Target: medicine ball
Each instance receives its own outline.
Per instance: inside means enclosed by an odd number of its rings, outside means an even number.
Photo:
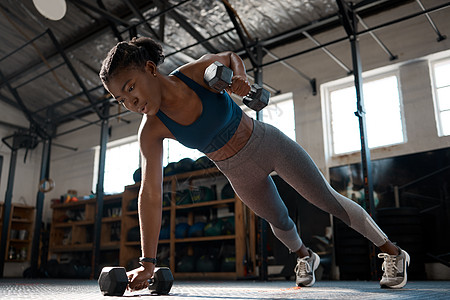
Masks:
[[[166,167],[164,167],[164,176],[170,176],[175,174],[176,173],[175,170],[176,163],[174,162],[170,162],[172,163],[168,163]]]
[[[214,167],[215,165],[207,156],[203,156],[199,158],[193,163],[192,169],[195,170],[206,169]]]
[[[230,199],[235,197],[235,194],[233,189],[230,183],[228,183],[222,188],[221,193],[221,199]]]
[[[176,173],[182,173],[192,171],[192,167],[194,162],[191,158],[184,158],[182,159],[176,163],[175,168]]]
[[[177,191],[175,196],[176,202],[177,205],[190,204],[192,203],[191,194],[190,190],[188,189],[186,189],[182,191]]]
[[[206,224],[205,222],[199,222],[195,223],[191,226],[190,227],[188,231],[188,237],[201,237],[205,234],[204,233],[203,231]]]
[[[206,224],[204,230],[204,235],[207,236],[217,236],[221,235],[222,231],[223,221],[222,219],[214,219]]]
[[[215,259],[212,257],[205,255],[203,255],[197,260],[196,265],[196,271],[199,272],[212,272],[217,271],[216,266]]]
[[[175,237],[178,239],[184,238],[186,237],[190,226],[186,223],[180,223],[175,226]]]
[[[184,256],[178,261],[177,266],[177,271],[180,272],[194,272],[195,270],[196,258],[193,256]]]
[[[222,235],[233,235],[235,232],[235,220],[234,216],[232,216],[228,217],[222,218],[223,222],[222,223],[222,227],[221,231]]]
[[[135,183],[141,182],[142,176],[142,172],[141,168],[137,168],[139,169],[136,169],[133,175],[133,179]]]
[[[127,234],[127,241],[132,242],[136,241],[140,241],[140,230],[139,226],[137,226],[130,229],[129,230]]]
[[[200,187],[196,187],[191,190],[191,194],[192,202],[194,203],[211,201],[214,200],[214,194],[211,188],[204,186],[198,186]]]
[[[170,226],[165,226],[161,228],[160,232],[159,239],[162,240],[170,239]]]
[[[235,272],[236,262],[236,258],[234,257],[225,257],[222,259],[220,271],[223,272]]]

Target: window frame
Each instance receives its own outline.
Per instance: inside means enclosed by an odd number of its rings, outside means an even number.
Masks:
[[[335,153],[334,146],[334,140],[335,138],[332,133],[332,123],[331,100],[330,96],[332,92],[351,87],[355,85],[353,76],[343,78],[322,84],[321,87],[322,109],[324,137],[325,150],[327,151],[327,156],[335,158],[352,155],[361,151],[361,148],[356,150],[342,153]],[[388,77],[395,76],[397,80],[398,93],[399,99],[400,119],[402,130],[403,141],[401,142],[373,147],[369,147],[371,150],[383,148],[389,148],[408,143],[407,142],[407,132],[403,97],[402,92],[399,68],[385,70],[387,69],[375,71],[370,71],[362,73],[363,81],[363,85],[370,82],[383,79]],[[354,110],[356,113],[357,109],[356,98],[355,97]],[[355,120],[358,121],[358,119],[355,115]],[[359,123],[358,125],[358,131],[359,129]]]
[[[435,117],[437,133],[438,137],[445,137],[450,136],[450,134],[444,134],[444,131],[442,122],[441,113],[444,111],[440,110],[439,104],[438,93],[437,94],[438,87],[436,86],[437,80],[435,72],[435,67],[437,64],[446,63],[446,62],[450,64],[450,57],[444,57],[442,58],[431,60],[429,60],[429,67],[431,82],[432,95],[433,99],[433,104]]]

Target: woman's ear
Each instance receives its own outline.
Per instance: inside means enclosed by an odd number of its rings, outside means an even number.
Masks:
[[[149,72],[153,75],[156,74],[157,69],[156,65],[151,61],[150,60],[146,61],[145,67],[145,71]]]

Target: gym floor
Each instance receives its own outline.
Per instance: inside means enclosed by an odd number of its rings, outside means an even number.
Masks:
[[[142,298],[151,299],[151,297],[161,300],[165,299],[176,300],[180,299],[199,300],[213,299],[217,300],[270,299],[394,299],[450,299],[450,281],[424,281],[410,282],[402,289],[397,290],[383,289],[379,288],[378,282],[354,281],[319,281],[311,288],[301,288],[295,287],[295,283],[291,281],[271,281],[267,282],[243,281],[175,281],[170,294],[165,296],[151,295],[148,291],[132,292],[126,292],[123,297]],[[0,279],[0,299],[11,299],[74,300],[106,299],[117,298],[102,296],[96,281],[89,280],[29,279]]]

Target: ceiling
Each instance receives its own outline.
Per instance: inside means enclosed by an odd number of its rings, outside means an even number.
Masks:
[[[21,110],[29,120],[31,130],[43,139],[55,136],[59,125],[75,119],[82,120],[85,115],[96,113],[98,121],[113,117],[102,109],[107,105],[116,105],[105,92],[98,77],[101,63],[107,52],[120,40],[126,40],[135,35],[153,37],[162,43],[166,57],[165,63],[159,68],[162,73],[167,73],[184,63],[194,60],[204,54],[228,50],[236,51],[244,58],[254,58],[253,51],[256,45],[262,45],[267,50],[305,38],[304,32],[312,34],[340,26],[336,0],[191,0],[66,0],[67,12],[61,20],[55,21],[47,19],[39,13],[31,0],[0,0],[0,32],[3,40],[0,46],[0,106],[9,105]],[[364,0],[352,2],[357,13],[362,18],[413,2],[412,0]],[[86,121],[88,126],[93,121]]]

